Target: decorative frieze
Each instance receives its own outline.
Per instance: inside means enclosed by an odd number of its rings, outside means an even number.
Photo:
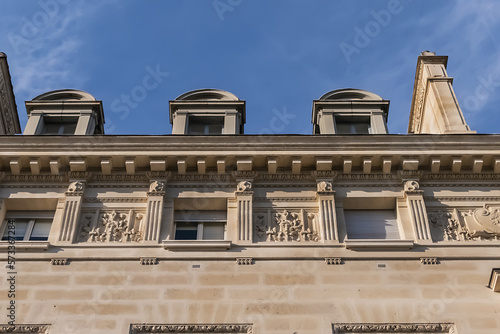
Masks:
[[[6,175],[1,178],[2,182],[7,183],[11,182],[20,183],[61,183],[67,181],[67,177],[63,175],[41,174],[36,175],[30,174],[14,175],[10,174]]]
[[[253,258],[236,258],[236,264],[239,265],[252,265],[253,263]]]
[[[14,324],[12,325],[0,325],[0,333],[16,333],[23,334],[30,333],[45,334],[49,333],[48,330],[49,332],[50,325],[31,325],[25,324],[27,325],[19,324]]]
[[[319,241],[317,222],[317,214],[303,210],[297,211],[291,210],[275,211],[269,210],[266,212],[259,212],[255,214],[254,231],[255,237],[255,241],[280,242],[296,242]]]
[[[243,334],[249,334],[253,333],[252,326],[251,324],[173,324],[169,325],[153,324],[131,324],[130,334],[142,334],[149,333],[153,334],[166,333],[176,334],[193,333],[215,333],[220,334],[224,333]]]
[[[375,334],[382,333],[412,333],[416,334],[433,333],[447,333],[451,334],[454,333],[454,325],[450,323],[433,323],[429,324],[423,323],[399,323],[395,324],[393,323],[389,324],[379,323],[354,323],[349,324],[334,324],[333,329],[335,334],[356,333],[371,333]]]
[[[142,228],[144,213],[137,213],[132,210],[124,212],[114,210],[110,211],[98,211],[94,213],[88,212],[82,214],[80,233],[79,236],[79,241],[84,242],[137,242],[143,240]]]
[[[302,174],[278,173],[276,174],[265,173],[257,175],[260,181],[267,182],[271,181],[282,182],[304,181],[310,181],[311,179],[311,175],[307,174]]]
[[[96,182],[132,182],[136,183],[140,182],[141,183],[148,182],[149,178],[144,173],[142,174],[118,174],[114,173],[109,175],[99,174],[93,175],[90,179],[91,181]]]
[[[227,184],[232,180],[228,174],[177,174],[172,176],[172,182],[207,182]]]

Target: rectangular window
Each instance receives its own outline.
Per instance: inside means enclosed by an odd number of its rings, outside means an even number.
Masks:
[[[396,210],[344,210],[344,215],[348,239],[400,239],[400,235],[398,227]]]
[[[50,230],[52,223],[52,218],[8,218],[4,224],[5,227],[2,239],[4,241],[9,239],[9,231],[12,238],[12,233],[11,231],[15,232],[14,235],[15,240],[22,241],[47,241],[49,236]],[[15,230],[9,229],[7,227],[7,221],[11,221],[14,222]]]
[[[43,119],[43,127],[41,130],[40,134],[45,135],[74,135],[77,126],[78,118],[76,117],[70,117],[48,116],[44,116]]]
[[[336,133],[341,134],[370,134],[371,129],[370,118],[369,116],[335,116]]]
[[[201,135],[215,135],[223,133],[224,123],[224,117],[216,116],[189,116],[188,121],[188,134]]]
[[[225,240],[226,236],[226,229],[227,211],[200,211],[188,210],[186,211],[175,211],[174,217],[175,221],[175,233],[174,240]]]

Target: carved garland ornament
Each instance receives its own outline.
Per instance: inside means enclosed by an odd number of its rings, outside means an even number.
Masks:
[[[131,327],[130,334],[135,334],[152,333],[156,334],[161,333],[182,334],[187,333],[209,333],[220,334],[225,333],[248,334],[253,333],[251,324],[217,324],[195,325],[183,325],[181,324],[167,325],[137,324],[132,324]]]
[[[451,334],[454,333],[454,325],[449,323],[443,323],[439,324],[334,324],[334,333],[342,334],[345,333],[371,333],[375,334],[380,333],[413,333],[417,334],[432,333],[447,333]]]

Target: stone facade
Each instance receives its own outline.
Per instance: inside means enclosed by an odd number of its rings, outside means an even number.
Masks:
[[[320,136],[253,136],[183,135],[184,131],[221,131],[221,135],[243,133],[244,103],[229,93],[216,90],[188,92],[170,104],[172,120],[180,134],[173,136],[104,136],[86,132],[86,136],[30,135],[0,137],[0,219],[5,236],[10,226],[23,227],[23,235],[16,235],[14,267],[5,269],[5,277],[15,277],[15,299],[8,296],[12,282],[2,279],[0,298],[4,310],[15,300],[15,326],[5,314],[0,333],[301,333],[412,333],[497,334],[500,327],[500,269],[500,135],[475,135],[464,123],[433,127],[434,135],[394,135],[385,133],[388,102],[372,93],[358,90],[333,91],[314,102],[313,121]],[[416,123],[417,111],[412,111],[411,132],[424,133],[435,104],[422,102]],[[334,117],[347,99],[360,106],[352,127]],[[97,115],[91,129],[100,129],[100,105],[89,99],[96,108],[80,115]],[[221,123],[211,120],[206,128],[200,125],[205,116],[221,115],[226,107],[230,109]],[[0,244],[6,260],[14,244],[4,239]],[[338,131],[366,131],[366,135],[340,135]],[[446,106],[441,111],[457,115],[459,109]],[[432,64],[444,58],[426,54]],[[416,88],[422,80],[435,80],[425,76],[417,76]],[[434,89],[433,99],[446,90]],[[210,101],[204,109],[203,99]]]

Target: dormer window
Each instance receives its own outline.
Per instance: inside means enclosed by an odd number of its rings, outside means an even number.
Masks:
[[[205,135],[244,134],[243,128],[245,121],[245,101],[241,100],[233,94],[222,90],[214,89],[202,89],[188,92],[178,97],[169,103],[170,111],[170,122],[172,125],[172,134],[187,135]]]
[[[76,117],[66,117],[45,116],[43,119],[43,124],[41,129],[40,134],[45,135],[74,135],[77,126],[78,118]]]
[[[92,95],[82,91],[69,89],[49,92],[38,96],[32,100],[26,102],[26,107],[28,115],[28,121],[24,133],[26,135],[83,135],[104,134],[104,115],[101,101],[97,101]]]
[[[335,116],[335,120],[336,132],[334,133],[343,134],[371,134],[371,122],[369,116],[353,116],[355,117],[347,116]]]
[[[194,116],[189,116],[188,123],[188,129],[187,134],[196,135],[215,135],[223,133],[224,125],[224,116],[217,117],[219,116],[196,116],[192,115]]]
[[[389,105],[389,101],[383,99],[379,96],[373,93],[367,91],[356,89],[341,89],[329,92],[323,95],[320,99],[313,102],[313,110],[312,114],[313,130],[314,134],[387,134],[387,120]]]

